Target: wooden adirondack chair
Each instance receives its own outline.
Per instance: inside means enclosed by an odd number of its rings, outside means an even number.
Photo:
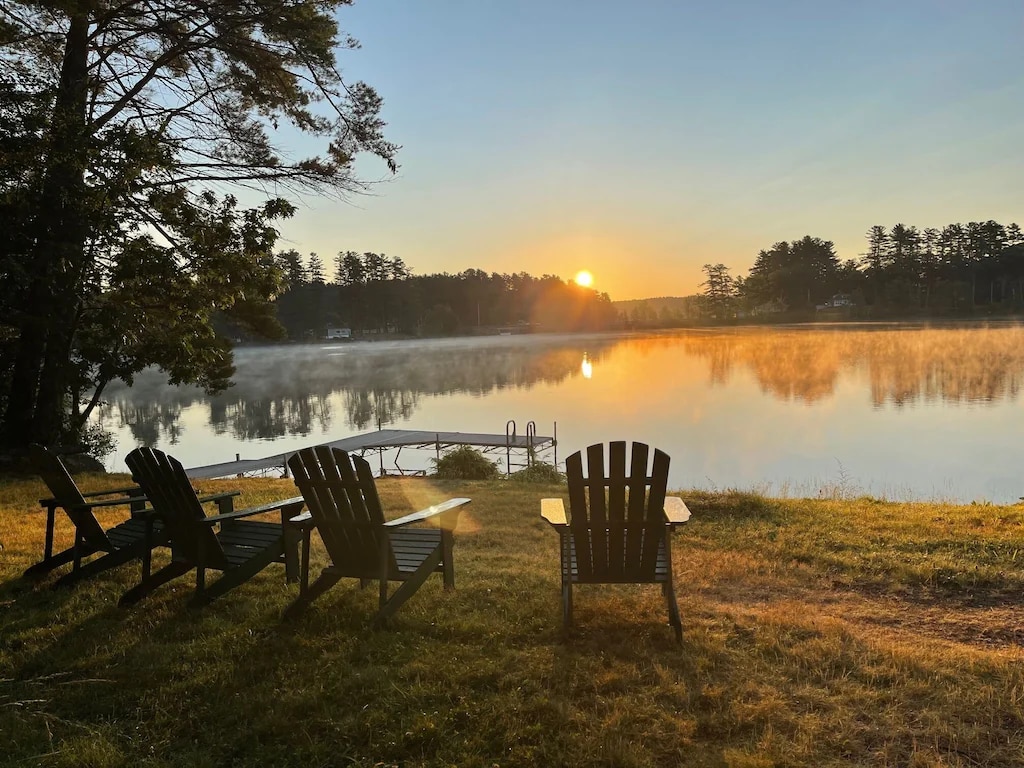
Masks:
[[[150,515],[142,514],[147,502],[139,486],[114,488],[87,494],[82,493],[59,457],[41,445],[32,444],[28,450],[31,463],[53,496],[39,501],[48,510],[43,559],[26,570],[24,576],[30,578],[41,576],[67,563],[72,562],[72,571],[58,579],[55,585],[66,585],[138,558],[142,560],[143,577],[150,573],[150,559],[152,548],[167,542],[161,524]],[[53,553],[56,508],[63,508],[75,529],[74,545],[60,552]],[[131,508],[131,518],[105,530],[93,513],[94,508],[123,506]],[[97,553],[105,553],[100,557],[83,564],[83,559]]]
[[[568,629],[572,623],[572,585],[577,584],[660,583],[667,602],[670,622],[679,642],[683,633],[673,585],[670,534],[675,526],[687,522],[690,514],[683,501],[676,497],[665,498],[670,458],[660,450],[654,450],[652,473],[647,473],[649,446],[634,442],[627,476],[626,442],[618,441],[609,443],[607,476],[602,443],[586,448],[589,476],[585,475],[581,451],[573,454],[566,459],[570,514],[567,520],[562,499],[543,499],[541,515],[560,534],[563,622]]]
[[[454,588],[454,570],[452,558],[453,534],[461,507],[471,501],[467,498],[456,498],[392,521],[385,521],[371,468],[363,458],[351,456],[342,449],[320,446],[301,450],[289,459],[288,465],[309,509],[299,598],[285,611],[285,619],[297,616],[316,598],[343,578],[358,578],[364,587],[371,579],[379,582],[379,609],[373,620],[374,624],[384,623],[423,584],[431,573],[442,573],[445,589]],[[309,558],[308,532],[314,525],[319,532],[331,562],[312,585],[308,586]],[[440,527],[410,528],[409,524],[437,518]],[[401,581],[401,585],[389,598],[387,581]]]
[[[126,456],[126,463],[164,525],[170,539],[172,562],[123,595],[119,604],[133,604],[163,584],[196,569],[196,591],[190,603],[195,606],[206,603],[244,582],[272,563],[285,563],[289,581],[297,580],[300,530],[287,528],[286,521],[302,512],[303,498],[297,497],[237,511],[230,511],[230,498],[239,493],[220,494],[220,514],[208,517],[181,464],[171,456],[152,448],[137,448]],[[245,520],[244,518],[280,509],[282,523]],[[222,576],[210,586],[206,585],[205,573],[207,569],[222,571]]]

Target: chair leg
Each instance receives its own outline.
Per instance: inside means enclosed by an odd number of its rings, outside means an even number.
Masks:
[[[134,604],[151,593],[162,585],[189,572],[195,566],[185,562],[173,562],[159,570],[122,595],[119,601],[119,606],[128,606]]]
[[[141,561],[141,579],[144,581],[150,577],[152,572],[152,546],[146,546],[142,554]]]
[[[674,590],[672,583],[670,581],[663,584],[663,592],[667,601],[670,623],[673,628],[677,642],[682,643],[682,631],[681,620]]]
[[[301,550],[300,567],[300,594],[304,594],[308,588],[309,584],[309,576],[311,549],[311,539],[310,532],[308,529],[303,531],[300,546]]]
[[[31,566],[23,572],[23,577],[31,579],[38,578],[43,576],[54,569],[73,561],[75,556],[75,548],[72,547],[47,557]]]
[[[62,576],[53,585],[53,589],[70,586],[80,580],[102,572],[111,568],[119,566],[143,555],[141,548],[133,546],[129,546],[114,551],[83,565]]]
[[[381,537],[379,541],[378,564],[377,571],[379,575],[379,591],[378,600],[379,610],[383,611],[388,599],[388,589],[387,580],[391,555],[391,548],[387,537]]]
[[[81,567],[82,559],[96,550],[87,544],[85,539],[76,528],[75,542],[74,545],[73,571],[78,571]]]
[[[451,590],[455,588],[455,579],[454,564],[452,554],[454,539],[453,532],[448,529],[442,529],[441,536],[441,547],[444,589]]]
[[[427,579],[437,568],[440,563],[441,555],[440,547],[422,562],[412,575],[402,583],[386,601],[382,603],[380,609],[373,620],[373,625],[378,626],[395,614],[401,606]]]
[[[306,545],[306,555],[308,559],[308,530],[302,531],[296,530],[289,522],[290,518],[296,514],[301,507],[301,505],[281,508],[281,523],[284,541],[284,556],[286,571],[286,583],[294,583],[301,580],[303,543]]]
[[[223,573],[219,579],[211,585],[198,590],[190,601],[191,607],[197,607],[208,604],[231,589],[249,580],[266,567],[279,560],[283,552],[282,544],[265,550],[237,567]]]
[[[47,505],[47,520],[45,536],[44,551],[44,555],[43,562],[49,561],[53,552],[56,504],[51,503]]]
[[[320,576],[286,608],[281,618],[286,621],[295,619],[302,614],[312,601],[335,585],[343,577],[329,569],[324,569]]]

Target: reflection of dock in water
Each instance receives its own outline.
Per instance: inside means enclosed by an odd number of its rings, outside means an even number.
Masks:
[[[403,470],[397,463],[402,448],[433,450],[439,459],[444,450],[460,446],[469,446],[480,449],[483,454],[505,452],[507,472],[527,466],[537,453],[551,449],[556,449],[554,464],[557,464],[556,437],[536,435],[535,423],[528,422],[526,435],[517,435],[514,422],[509,421],[505,434],[446,432],[416,430],[384,429],[324,443],[330,446],[363,456],[377,451],[380,461],[380,474],[387,474],[382,459],[385,451],[398,450],[394,460],[394,468],[397,474],[423,475],[423,470]],[[287,460],[296,450],[258,459],[242,459],[186,469],[187,476],[194,479],[204,479],[282,471],[287,475]]]

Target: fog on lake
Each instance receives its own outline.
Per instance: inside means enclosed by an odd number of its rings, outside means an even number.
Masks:
[[[123,456],[136,445],[154,445],[178,457],[186,467],[270,455],[383,427],[504,434],[507,420],[516,420],[521,435],[528,421],[536,422],[538,434],[551,435],[557,421],[558,460],[591,443],[620,439],[644,441],[672,456],[671,488],[742,489],[789,496],[872,496],[901,499],[1015,502],[1024,492],[1018,446],[1024,419],[1019,396],[1024,372],[1024,328],[1012,323],[966,327],[823,326],[695,330],[638,335],[506,336],[469,339],[239,348],[236,352],[235,386],[213,398],[193,387],[170,387],[158,371],[144,371],[131,387],[111,385],[98,418],[118,442],[109,468],[124,472]],[[432,452],[414,451],[400,455],[404,469],[428,468]]]

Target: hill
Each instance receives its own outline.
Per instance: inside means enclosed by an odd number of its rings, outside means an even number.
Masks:
[[[612,302],[612,307],[628,320],[641,322],[645,321],[695,319],[699,316],[699,296],[694,295],[682,297],[655,297],[651,298],[617,301]]]

